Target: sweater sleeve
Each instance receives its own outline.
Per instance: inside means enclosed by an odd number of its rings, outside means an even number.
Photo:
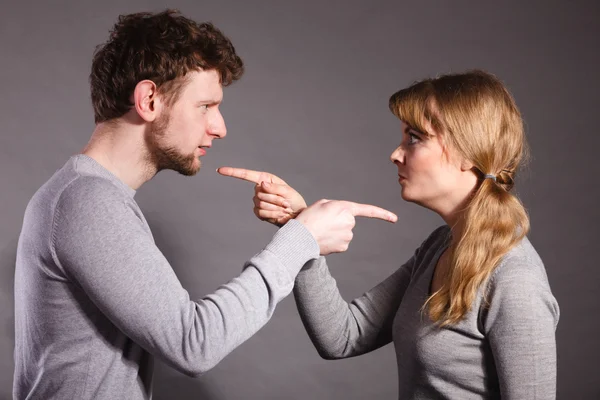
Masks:
[[[358,298],[348,304],[341,296],[335,280],[330,273],[324,257],[310,261],[297,276],[294,294],[300,316],[310,338],[322,358],[329,359],[338,359],[356,356],[372,351],[391,342],[392,338],[392,324],[399,305],[410,282],[415,257],[413,257],[393,274]]]
[[[63,192],[56,206],[52,235],[53,256],[56,264],[74,284],[80,287],[97,307],[116,327],[146,350],[187,375],[196,376],[210,369],[235,348],[254,334],[271,318],[277,303],[291,292],[296,274],[307,261],[319,257],[319,247],[310,233],[300,222],[291,221],[279,230],[265,249],[246,262],[241,274],[198,301],[190,300],[188,292],[182,287],[169,263],[155,244],[145,225],[119,189],[109,183],[87,182],[83,179],[79,179]]]
[[[559,307],[550,290],[545,274],[538,266],[517,260],[509,260],[498,268],[488,284],[487,307],[483,320],[483,327],[489,341],[498,376],[502,399],[556,399],[556,352],[555,331],[559,317]]]

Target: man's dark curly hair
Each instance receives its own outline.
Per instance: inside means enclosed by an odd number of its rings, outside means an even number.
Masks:
[[[159,13],[138,13],[119,16],[107,42],[97,47],[93,59],[90,77],[91,93],[95,122],[99,123],[121,117],[133,107],[130,98],[137,83],[146,79],[151,80],[156,84],[158,92],[166,99],[167,104],[173,103],[179,95],[187,73],[194,70],[215,70],[219,72],[222,85],[226,86],[239,79],[243,73],[244,67],[230,40],[219,30],[210,23],[198,23],[183,16],[176,10],[169,9]]]

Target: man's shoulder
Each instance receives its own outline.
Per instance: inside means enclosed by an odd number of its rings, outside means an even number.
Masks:
[[[44,209],[53,208],[60,202],[85,202],[96,203],[115,199],[121,201],[127,198],[127,194],[120,188],[112,182],[104,177],[86,173],[76,169],[75,160],[72,158],[37,190],[31,199],[30,206],[39,207]]]
[[[102,177],[90,175],[78,175],[65,186],[60,195],[61,200],[85,201],[95,203],[109,201],[122,201],[127,199],[126,194],[117,186],[108,180]]]
[[[58,195],[56,199],[56,211],[65,216],[76,214],[117,213],[126,209],[131,200],[123,190],[105,178],[91,175],[78,175],[67,184]]]
[[[99,235],[132,229],[137,224],[145,225],[141,212],[131,197],[126,194],[124,190],[106,179],[97,176],[81,175],[69,183],[58,197],[52,216],[52,224],[54,235],[70,242],[78,237],[88,235],[94,231],[93,235]]]

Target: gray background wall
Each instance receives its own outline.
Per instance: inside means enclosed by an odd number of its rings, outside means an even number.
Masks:
[[[94,46],[104,41],[118,14],[175,7],[196,20],[211,20],[229,36],[248,65],[242,80],[226,90],[223,111],[230,133],[204,158],[204,170],[192,179],[169,172],[161,173],[138,192],[137,198],[152,227],[158,243],[192,297],[202,297],[237,275],[244,261],[263,248],[276,228],[256,220],[251,211],[252,185],[216,175],[217,166],[230,165],[276,172],[312,201],[325,197],[378,204],[399,214],[397,225],[360,219],[349,252],[330,257],[331,269],[348,301],[364,292],[394,271],[441,221],[436,215],[400,200],[395,168],[387,159],[400,139],[399,123],[387,109],[388,95],[417,79],[437,74],[477,67],[499,74],[513,92],[525,118],[533,156],[529,169],[522,175],[517,190],[529,210],[532,222],[531,240],[546,263],[549,278],[562,313],[558,329],[558,394],[560,399],[600,398],[597,363],[600,356],[597,251],[600,194],[598,158],[599,8],[596,2],[505,2],[297,1],[101,1],[3,2],[0,14],[0,398],[10,398],[13,366],[13,283],[15,250],[25,205],[40,185],[85,145],[94,125],[87,81]],[[337,361],[320,360],[298,319],[293,297],[282,301],[271,322],[206,375],[193,380],[159,363],[156,373],[155,399],[344,399],[393,398],[397,396],[395,359],[390,345],[359,358]]]

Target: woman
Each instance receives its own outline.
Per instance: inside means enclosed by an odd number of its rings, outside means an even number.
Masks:
[[[436,229],[394,274],[349,304],[342,299],[323,257],[307,263],[297,278],[294,291],[299,311],[308,333],[321,356],[327,359],[339,359],[367,353],[393,341],[397,356],[400,399],[442,398],[461,399],[555,399],[556,379],[556,356],[555,331],[559,316],[559,307],[551,292],[542,261],[526,237],[529,229],[528,215],[518,199],[511,193],[514,177],[526,147],[521,116],[512,97],[498,79],[482,70],[424,80],[394,94],[390,99],[390,109],[402,122],[403,141],[390,157],[398,170],[403,199],[430,209],[442,217],[447,225]],[[259,218],[278,224],[284,223],[306,206],[301,196],[286,184],[257,185],[254,210]]]

